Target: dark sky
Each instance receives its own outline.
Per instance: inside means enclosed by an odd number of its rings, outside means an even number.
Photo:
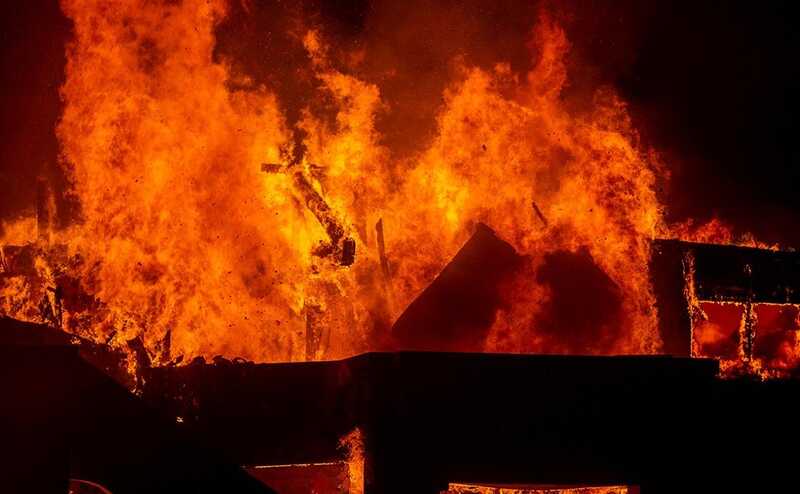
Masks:
[[[800,107],[798,15],[789,9],[790,2],[659,1],[569,1],[567,6],[553,1],[573,45],[573,92],[588,84],[612,83],[630,104],[632,114],[645,142],[661,152],[673,175],[664,197],[670,220],[707,219],[714,215],[765,241],[800,247],[800,199],[795,189],[800,177],[795,118]],[[377,77],[391,64],[418,78],[377,80],[390,104],[414,98],[435,103],[446,82],[446,59],[461,52],[470,53],[471,63],[492,64],[501,52],[519,71],[525,70],[521,49],[537,14],[530,2],[494,1],[382,2],[356,1],[254,2],[249,14],[235,7],[228,22],[219,28],[219,55],[242,59],[238,68],[266,82],[288,103],[302,99],[304,90],[294,77],[276,75],[273,67],[292,64],[299,48],[280,33],[298,14],[309,18],[337,40],[368,49],[364,78]],[[32,207],[37,173],[58,177],[54,127],[60,111],[58,90],[64,71],[64,43],[69,37],[70,22],[63,18],[55,0],[4,2],[1,8],[0,138],[0,219]],[[415,136],[402,130],[431,128],[432,116],[393,105],[394,114],[381,124],[389,144],[402,149]]]

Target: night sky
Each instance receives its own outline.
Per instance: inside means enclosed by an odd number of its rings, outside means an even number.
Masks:
[[[573,42],[570,69],[572,94],[602,84],[612,84],[627,102],[645,144],[658,150],[672,177],[661,193],[670,221],[706,220],[716,215],[742,232],[751,231],[759,240],[800,247],[800,199],[795,189],[800,177],[800,157],[795,122],[800,107],[798,67],[800,44],[795,28],[800,17],[787,6],[792,3],[639,1],[629,0],[614,2],[548,2]],[[344,46],[365,48],[367,55],[361,77],[379,84],[393,111],[379,122],[388,146],[400,154],[413,150],[432,129],[435,106],[449,78],[447,61],[466,52],[468,62],[486,66],[504,60],[523,73],[530,58],[524,46],[539,9],[530,2],[494,1],[385,2],[353,1],[260,2],[252,0],[246,8],[235,4],[228,20],[219,27],[218,55],[239,61],[238,69],[269,85],[284,102],[290,121],[306,90],[293,69],[302,57],[301,50],[283,31],[299,15]],[[2,3],[0,102],[0,219],[33,209],[36,175],[45,173],[63,189],[63,178],[57,167],[58,145],[53,131],[61,110],[58,88],[63,79],[65,42],[70,38],[70,22],[62,16],[56,1],[41,0]],[[379,79],[391,65],[414,78]],[[406,101],[418,101],[431,111],[416,112]],[[66,218],[76,212],[64,207]]]

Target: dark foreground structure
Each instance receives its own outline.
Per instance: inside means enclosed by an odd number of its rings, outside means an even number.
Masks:
[[[342,480],[335,464],[347,456],[339,442],[357,429],[362,437],[365,494],[438,494],[451,483],[526,486],[631,486],[643,493],[794,491],[796,482],[795,450],[800,442],[796,405],[800,386],[795,369],[783,369],[783,379],[763,381],[744,371],[734,379],[719,378],[719,360],[698,358],[693,349],[693,307],[700,302],[797,306],[800,301],[800,254],[665,240],[654,242],[651,268],[666,356],[591,357],[457,353],[479,348],[500,300],[496,288],[507,278],[518,274],[527,261],[485,226],[479,226],[473,237],[393,326],[394,349],[437,350],[370,353],[339,361],[267,364],[223,360],[150,368],[142,357],[136,383],[124,371],[124,355],[46,326],[0,318],[0,437],[4,438],[0,466],[0,492],[65,493],[70,478],[102,484],[113,493],[299,493],[276,481],[299,475],[295,465],[320,465],[321,479],[334,487]],[[601,279],[588,254],[553,257],[553,271],[559,279],[580,274],[582,280]],[[744,365],[751,363],[754,347],[763,338],[754,319],[746,319],[735,342]]]
[[[171,493],[181,492],[271,494],[270,490],[252,478],[218,452],[205,446],[200,438],[191,437],[175,427],[174,420],[148,406],[122,386],[80,357],[78,347],[69,344],[69,339],[51,328],[0,318],[0,385],[3,395],[0,405],[0,436],[4,439],[0,459],[0,493],[67,494],[69,479],[89,480],[106,487],[114,494]]]
[[[715,361],[666,357],[575,357],[403,352],[368,354],[337,362],[289,364],[197,364],[186,367],[153,369],[144,398],[160,409],[186,418],[186,425],[241,465],[319,462],[332,460],[341,454],[336,442],[356,426],[365,437],[366,493],[439,493],[451,482],[486,484],[570,486],[621,485],[639,486],[642,493],[735,491],[744,486],[786,485],[794,480],[793,455],[784,452],[783,445],[797,444],[793,398],[799,390],[796,382],[718,381]]]
[[[147,374],[141,400],[81,359],[75,349],[49,337],[0,345],[0,377],[6,397],[2,408],[4,492],[67,492],[67,478],[91,479],[116,493],[205,492],[271,493],[238,466],[324,462],[342,458],[338,440],[358,426],[365,440],[365,493],[439,493],[451,482],[530,485],[637,485],[642,493],[738,491],[751,484],[758,492],[770,485],[794,484],[794,445],[798,444],[794,398],[799,390],[797,381],[719,381],[716,361],[666,357],[571,357],[409,352],[367,354],[341,361],[288,364],[214,363],[152,369]],[[28,334],[53,334],[43,327],[20,327],[18,322],[1,320],[3,334],[23,329]]]

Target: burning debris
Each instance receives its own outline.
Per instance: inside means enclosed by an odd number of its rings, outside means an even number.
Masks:
[[[291,176],[296,191],[300,198],[324,228],[330,241],[322,243],[313,250],[314,255],[321,257],[329,257],[333,262],[343,266],[351,266],[355,260],[355,240],[346,234],[347,229],[343,225],[335,216],[332,210],[325,200],[311,183],[306,175],[298,169],[297,162],[286,166],[275,164],[262,164],[262,171],[269,173],[285,173]],[[309,165],[313,168],[321,168],[315,165]]]
[[[40,176],[26,217],[0,222],[0,384],[11,391],[0,416],[11,442],[12,491],[27,481],[29,492],[109,488],[115,494],[194,492],[385,494],[628,494],[681,491],[702,464],[719,492],[746,479],[793,475],[792,458],[765,454],[797,439],[786,396],[796,396],[800,378],[800,253],[697,242],[707,234],[731,244],[730,231],[713,221],[691,233],[690,225],[668,225],[659,193],[668,173],[656,151],[644,146],[626,104],[613,89],[570,79],[583,76],[558,16],[543,8],[523,43],[526,60],[465,48],[435,72],[447,80],[434,91],[400,65],[366,60],[374,45],[347,42],[298,7],[286,32],[278,34],[248,18],[281,51],[280,60],[243,60],[224,23],[260,7],[248,1],[60,0],[71,29],[56,132],[66,191]],[[430,129],[394,128],[393,111],[431,122]],[[74,201],[75,212],[58,215],[56,192]],[[390,95],[402,85],[414,103],[400,108]],[[740,426],[758,423],[758,435]],[[730,464],[746,466],[730,477]]]
[[[784,252],[746,247],[692,243],[672,240],[654,241],[651,269],[659,307],[661,335],[672,354],[721,358],[726,372],[732,375],[741,373],[765,377],[783,375],[794,372],[800,364],[795,349],[800,326],[796,319],[799,298],[797,290],[800,279],[800,256],[795,252]],[[772,325],[764,324],[767,335],[761,340],[758,317],[758,313],[785,313],[783,319],[772,316]],[[732,314],[734,319],[726,324],[731,329],[724,335],[717,324]],[[763,349],[759,355],[755,348]]]
[[[44,251],[31,251],[30,262],[70,280],[34,290],[20,289],[19,279],[3,278],[3,314],[51,323],[79,336],[129,352],[130,361],[142,366],[220,356],[267,362],[339,358],[393,345],[483,351],[545,352],[561,333],[557,329],[535,336],[547,312],[566,299],[555,279],[536,284],[536,272],[553,262],[552,254],[585,252],[583,263],[600,271],[622,315],[613,319],[620,331],[585,350],[600,353],[655,353],[661,349],[647,271],[650,239],[662,225],[655,190],[656,170],[647,151],[640,149],[623,101],[607,89],[598,90],[590,105],[576,106],[566,101],[568,43],[564,30],[545,12],[533,28],[529,72],[517,75],[506,62],[487,68],[462,64],[431,115],[437,126],[415,153],[395,154],[386,145],[377,122],[387,109],[379,85],[338,63],[341,53],[321,31],[309,29],[294,38],[312,88],[299,107],[289,110],[278,94],[217,57],[217,30],[228,12],[226,1],[190,0],[178,3],[126,3],[111,11],[91,2],[62,1],[64,13],[75,23],[62,94],[65,108],[57,127],[62,163],[81,213],[67,228],[53,228],[50,192],[41,193],[39,210],[48,245],[63,247],[67,263]],[[461,290],[470,309],[453,320],[416,314],[426,303],[454,275],[447,262],[460,263],[477,221],[491,226],[506,247],[471,267],[474,287]],[[527,273],[509,277],[515,256],[527,258]],[[581,351],[575,343],[565,343],[552,351]],[[436,328],[423,337],[409,324]],[[18,256],[7,247],[3,266]],[[74,305],[77,292],[91,303]],[[467,325],[468,312],[481,320]]]

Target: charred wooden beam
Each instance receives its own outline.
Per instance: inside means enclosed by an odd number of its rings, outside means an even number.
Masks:
[[[692,261],[680,242],[665,240],[656,240],[651,245],[649,271],[654,293],[656,307],[658,314],[659,333],[663,344],[662,350],[665,354],[680,356],[690,356],[692,352],[692,339],[691,335],[692,317],[689,292],[693,292],[693,286],[688,284],[693,283],[692,268]]]
[[[754,303],[800,303],[800,253],[777,251],[739,246],[684,243],[684,249],[691,250],[695,261],[695,281],[697,297],[701,300],[746,302],[749,298]]]
[[[682,266],[685,258],[690,257],[693,261],[693,271],[692,275],[696,297],[701,301],[770,303],[783,304],[800,304],[800,253],[727,245],[708,244],[659,239],[653,242],[653,252],[657,257],[655,262],[667,264],[675,273],[687,274]]]
[[[294,171],[291,175],[296,190],[304,200],[306,205],[324,228],[332,244],[337,245],[346,232],[327,203],[311,184],[302,172],[298,171]]]
[[[356,245],[355,240],[351,237],[346,237],[342,242],[340,262],[341,266],[348,266],[352,265],[355,261]]]
[[[533,209],[537,216],[540,220],[545,228],[549,227],[548,226],[548,222],[546,218],[543,214],[542,212],[535,201],[531,202]]]

